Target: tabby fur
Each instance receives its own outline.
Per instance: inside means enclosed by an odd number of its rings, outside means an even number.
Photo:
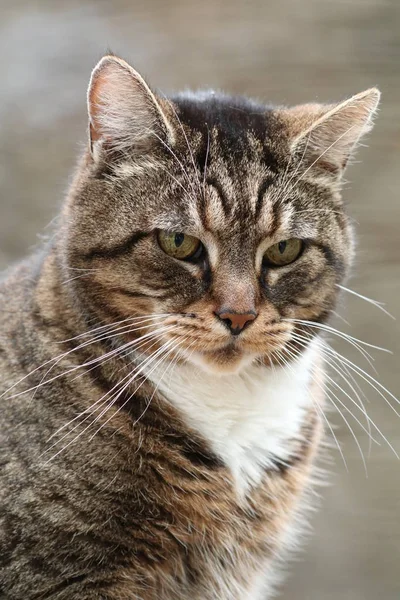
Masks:
[[[106,55],[93,71],[88,96],[90,139],[65,202],[54,237],[40,251],[5,274],[0,293],[0,597],[13,600],[267,600],[277,579],[278,567],[304,518],[301,510],[306,504],[323,430],[324,368],[315,333],[291,318],[324,324],[337,301],[338,286],[348,273],[353,253],[353,235],[340,193],[341,176],[360,137],[368,130],[380,96],[375,88],[333,105],[310,104],[288,109],[209,91],[166,97],[151,90],[139,74],[120,58]],[[205,251],[197,263],[167,257],[156,241],[158,230],[183,232],[201,240]],[[269,269],[263,258],[270,245],[291,238],[303,239],[303,252],[293,264]],[[220,309],[258,316],[237,336],[216,315]]]

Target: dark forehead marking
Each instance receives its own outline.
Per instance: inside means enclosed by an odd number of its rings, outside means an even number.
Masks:
[[[254,218],[254,214],[249,215],[249,203],[245,201],[247,194],[247,171],[249,162],[256,161],[264,173],[263,180],[263,189],[259,190],[256,213],[258,219],[263,206],[263,198],[267,187],[271,185],[273,179],[282,169],[287,159],[287,152],[285,148],[285,134],[283,126],[272,108],[245,98],[227,96],[210,92],[200,92],[196,94],[181,95],[171,98],[176,106],[178,116],[182,123],[196,134],[192,150],[202,178],[207,171],[212,171],[213,160],[216,155],[224,163],[227,175],[232,181],[239,198],[228,197],[218,176],[218,171],[213,172],[213,179],[208,181],[217,191],[226,217],[231,217],[243,223],[249,223],[250,217]],[[204,212],[205,206],[199,206],[200,212]]]
[[[179,117],[191,128],[204,134],[207,129],[211,130],[215,127],[222,132],[230,133],[232,135],[241,136],[245,130],[251,129],[260,133],[263,138],[266,131],[268,116],[271,109],[246,98],[227,96],[210,92],[201,92],[197,95],[193,94],[187,97],[183,94],[171,99],[177,104]]]
[[[220,200],[221,205],[224,212],[225,216],[229,216],[231,212],[231,206],[227,197],[219,181],[214,176],[206,177],[206,182],[209,186],[213,187],[216,191]]]
[[[272,175],[267,175],[262,182],[258,190],[255,211],[255,219],[258,219],[262,211],[266,192],[271,185],[273,183],[274,179]]]
[[[272,108],[248,99],[240,97],[234,97],[208,92],[200,92],[198,94],[182,95],[171,98],[177,107],[178,115],[182,122],[201,135],[202,139],[200,146],[195,149],[200,168],[204,168],[209,132],[216,129],[218,133],[219,151],[227,165],[229,172],[229,167],[250,153],[251,149],[247,136],[249,133],[262,144],[258,160],[273,172],[277,172],[280,166],[281,158],[279,151],[276,145],[276,139],[282,137],[283,127]]]

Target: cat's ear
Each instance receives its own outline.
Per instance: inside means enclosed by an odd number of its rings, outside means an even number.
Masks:
[[[327,105],[317,104],[303,105],[282,111],[288,122],[289,134],[291,141],[291,149],[296,158],[301,161],[305,168],[320,176],[332,178],[336,180],[340,179],[361,137],[371,129],[373,124],[373,118],[379,103],[380,93],[378,89],[372,88],[336,105]]]
[[[99,145],[104,149],[119,150],[133,148],[139,151],[145,151],[150,149],[157,139],[169,145],[173,142],[173,134],[171,126],[161,106],[159,101],[139,73],[123,60],[113,55],[108,55],[103,57],[93,70],[88,90],[88,104],[90,147],[93,155]]]

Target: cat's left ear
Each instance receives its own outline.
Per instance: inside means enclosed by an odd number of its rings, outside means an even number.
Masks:
[[[167,117],[164,112],[160,102],[139,73],[123,60],[113,55],[108,55],[103,57],[93,70],[88,90],[88,104],[90,147],[93,156],[97,147],[114,150],[124,150],[128,148],[132,148],[140,152],[148,151],[159,140],[170,146],[173,140],[173,132]]]
[[[340,179],[361,137],[371,129],[373,124],[373,118],[379,104],[380,94],[379,89],[372,88],[336,105],[329,105],[315,104],[298,106],[291,109],[283,110],[282,114],[287,122],[288,129],[291,140],[290,144],[293,155],[304,164],[305,169],[312,170],[313,175],[327,177],[336,180]]]

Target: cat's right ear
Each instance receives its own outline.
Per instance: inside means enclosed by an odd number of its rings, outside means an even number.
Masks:
[[[304,167],[304,174],[311,170],[318,177],[323,177],[325,181],[336,182],[340,181],[347,165],[363,135],[371,130],[380,98],[380,92],[374,87],[351,97],[340,103],[332,105],[316,104],[302,105],[281,111],[281,115],[284,117],[291,141],[290,146],[292,154]]]
[[[110,150],[123,150],[132,149],[138,152],[144,152],[149,151],[156,141],[160,140],[170,146],[173,142],[173,130],[156,96],[150,89],[142,77],[125,61],[113,55],[108,55],[103,57],[93,70],[90,81],[88,91],[89,137],[91,154],[95,157],[99,149]]]

